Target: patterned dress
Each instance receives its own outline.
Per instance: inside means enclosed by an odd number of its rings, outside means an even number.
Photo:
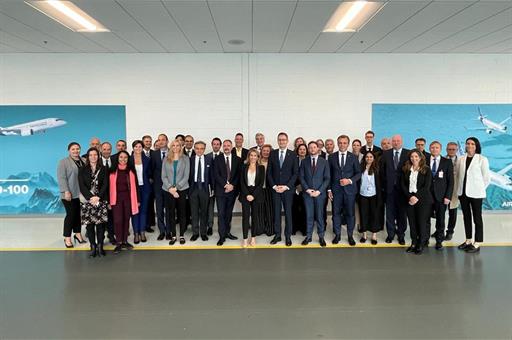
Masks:
[[[81,216],[82,224],[89,225],[96,225],[106,223],[108,219],[108,215],[107,202],[100,200],[97,206],[93,205],[89,202],[81,202]],[[95,196],[97,196],[99,192],[98,187],[98,175],[101,169],[97,169],[96,172],[91,175],[92,179],[91,186],[91,192]]]

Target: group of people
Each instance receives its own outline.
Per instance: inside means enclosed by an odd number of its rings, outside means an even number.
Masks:
[[[236,199],[240,201],[242,209],[242,247],[254,246],[258,235],[272,236],[271,244],[282,242],[283,234],[286,246],[292,246],[292,235],[300,231],[305,237],[301,245],[312,243],[315,223],[320,245],[326,247],[327,209],[330,201],[334,236],[333,245],[341,242],[342,225],[346,225],[348,244],[357,245],[353,235],[356,230],[360,233],[360,243],[366,243],[371,233],[370,244],[377,245],[377,233],[386,228],[386,243],[391,243],[396,237],[400,245],[405,245],[405,233],[409,223],[411,244],[407,249],[408,253],[421,254],[432,236],[436,239],[435,248],[441,250],[445,240],[452,240],[459,202],[463,213],[466,239],[458,248],[469,253],[478,252],[483,241],[482,205],[490,180],[488,160],[481,154],[479,139],[471,137],[466,140],[464,154],[460,157],[457,143],[451,142],[446,145],[446,157],[441,156],[442,144],[437,141],[431,142],[427,153],[425,138],[418,138],[412,150],[404,149],[401,135],[381,139],[381,147],[374,145],[374,132],[366,131],[364,145],[357,139],[351,141],[348,135],[341,135],[336,139],[306,141],[301,137],[296,138],[291,151],[288,136],[284,131],[277,135],[277,149],[265,142],[265,136],[259,132],[255,137],[256,145],[248,149],[244,148],[244,135],[238,132],[233,141],[213,138],[211,144],[212,152],[206,153],[206,142],[196,140],[190,135],[178,135],[171,142],[165,134],[159,134],[154,144],[149,135],[133,142],[131,155],[124,140],[117,141],[114,155],[110,143],[92,137],[87,153],[80,155],[80,145],[74,141],[68,145],[69,156],[60,161],[57,172],[62,201],[66,211],[64,222],[64,243],[67,248],[73,247],[72,233],[75,242],[85,243],[80,228],[85,224],[91,249],[90,257],[105,256],[104,246],[105,232],[116,253],[134,247],[128,242],[130,219],[135,244],[147,241],[146,232],[155,232],[151,227],[157,225],[159,232],[158,240],[168,240],[170,245],[186,243],[185,232],[190,224],[192,229],[191,241],[207,241],[213,234],[215,204],[218,217],[218,246],[222,246],[227,239],[236,240],[237,236],[232,234],[232,217]],[[435,232],[431,234],[431,217],[435,218]],[[446,209],[449,213],[448,225],[445,233]],[[284,234],[282,226],[282,211],[284,215]]]

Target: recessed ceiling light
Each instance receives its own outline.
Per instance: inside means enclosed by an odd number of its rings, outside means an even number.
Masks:
[[[324,28],[323,32],[357,32],[367,23],[383,8],[386,3],[384,2],[380,2],[361,0],[357,0],[359,1],[344,2],[339,5]]]
[[[109,30],[95,19],[86,13],[73,3],[71,1],[49,0],[42,1],[38,0],[36,1],[25,1],[25,3],[73,31],[78,32],[109,32]]]
[[[228,43],[232,45],[241,45],[245,43],[245,41],[244,40],[236,39],[231,39],[233,40],[229,40]]]

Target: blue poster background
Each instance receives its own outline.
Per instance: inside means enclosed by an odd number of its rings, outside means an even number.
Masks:
[[[445,155],[446,143],[450,141],[459,142],[463,152],[465,139],[473,135],[480,140],[482,147],[482,154],[488,158],[492,172],[491,183],[487,190],[487,198],[484,202],[484,209],[491,210],[512,210],[512,182],[511,178],[512,170],[499,173],[512,163],[512,119],[505,123],[508,130],[504,133],[496,131],[488,132],[479,120],[479,111],[490,120],[500,123],[512,115],[512,104],[373,104],[372,111],[372,127],[379,139],[385,136],[390,137],[394,134],[402,134],[405,148],[414,148],[414,142],[417,137],[424,137],[427,141],[427,149],[430,142],[434,140],[440,141],[443,145],[443,155]]]
[[[108,141],[114,144],[117,139],[125,139],[126,129],[125,106],[64,106],[52,106],[0,105],[0,126],[4,129],[15,125],[29,123],[37,120],[49,118],[56,118],[64,120],[66,124],[45,130],[45,132],[24,136],[14,135],[0,135],[0,215],[51,214],[64,212],[59,196],[59,191],[56,179],[56,172],[58,161],[68,155],[67,146],[69,142],[76,141],[82,145],[82,154],[87,151],[89,143],[91,137],[96,136],[103,142]]]

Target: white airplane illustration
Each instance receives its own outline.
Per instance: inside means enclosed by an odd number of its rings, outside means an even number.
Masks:
[[[48,129],[54,128],[65,125],[67,122],[61,119],[57,118],[48,118],[44,119],[38,120],[16,125],[8,127],[0,127],[0,136],[28,136],[33,135],[37,133],[44,133]]]
[[[494,131],[506,134],[507,132],[507,126],[504,124],[511,119],[512,119],[512,115],[501,122],[497,123],[487,118],[487,116],[482,114],[479,106],[478,109],[479,115],[477,119],[480,121],[483,126],[482,128],[465,128],[468,130],[473,130],[484,131],[488,134],[492,134]]]

